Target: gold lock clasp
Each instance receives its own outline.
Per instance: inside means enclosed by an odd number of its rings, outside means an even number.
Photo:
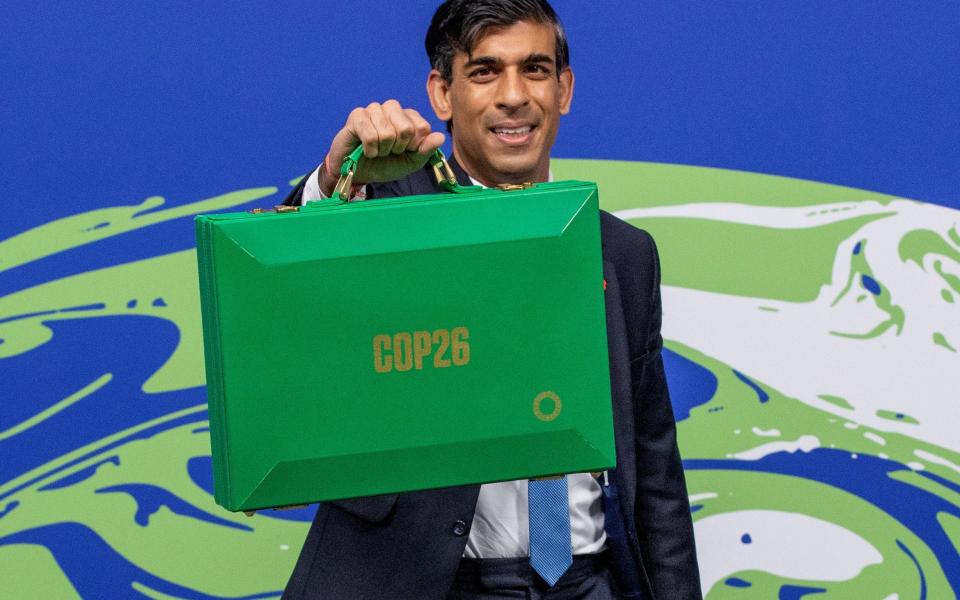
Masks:
[[[507,183],[499,184],[495,187],[503,191],[518,191],[527,189],[535,185],[531,182],[524,182],[522,183]]]

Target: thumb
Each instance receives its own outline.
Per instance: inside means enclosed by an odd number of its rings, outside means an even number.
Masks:
[[[339,175],[340,169],[346,157],[362,142],[349,128],[345,127],[335,135],[327,154],[331,171]]]
[[[445,140],[445,135],[440,132],[432,132],[422,140],[417,150],[418,154],[424,157],[428,157],[436,150],[444,144]]]

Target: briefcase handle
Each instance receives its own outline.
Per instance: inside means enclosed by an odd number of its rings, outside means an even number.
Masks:
[[[431,165],[438,183],[443,190],[454,193],[470,193],[482,190],[482,187],[473,185],[467,186],[460,185],[454,173],[439,147],[430,157],[428,161]],[[340,176],[332,197],[345,202],[349,200],[353,177],[356,171],[358,163],[363,154],[363,146],[358,146],[345,159],[341,167]]]

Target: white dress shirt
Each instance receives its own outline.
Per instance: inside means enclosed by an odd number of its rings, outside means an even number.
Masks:
[[[463,556],[467,558],[508,558],[529,556],[528,479],[481,485],[476,510]],[[567,475],[569,508],[571,524],[571,545],[573,554],[589,554],[601,552],[605,545],[604,515],[601,502],[602,492],[599,482],[588,472]],[[318,178],[321,165],[308,178],[304,185],[303,202],[327,198],[320,189]],[[357,195],[356,199],[363,199],[366,195],[364,186]],[[483,185],[471,177],[474,185]],[[551,172],[547,180],[553,180]]]

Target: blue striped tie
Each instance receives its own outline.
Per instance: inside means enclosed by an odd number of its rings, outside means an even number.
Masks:
[[[552,587],[572,564],[571,537],[567,477],[554,479],[532,480],[528,482],[529,531],[530,563],[534,570]]]

